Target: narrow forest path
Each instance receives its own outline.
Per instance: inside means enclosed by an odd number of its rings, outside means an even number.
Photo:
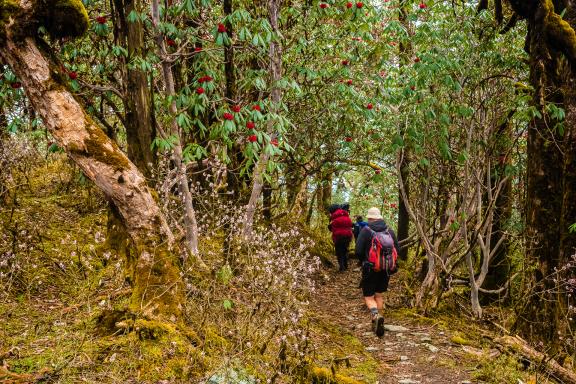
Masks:
[[[361,382],[372,384],[399,384],[434,383],[459,384],[479,382],[471,379],[471,372],[474,368],[469,359],[470,355],[463,346],[451,343],[451,332],[430,319],[423,320],[407,314],[406,308],[402,303],[402,284],[400,273],[391,279],[390,289],[385,298],[387,308],[384,316],[387,330],[383,338],[379,338],[372,332],[369,316],[362,300],[361,291],[358,287],[360,269],[354,266],[344,273],[337,273],[333,270],[325,271],[324,284],[320,287],[313,303],[317,311],[318,321],[333,325],[344,339],[353,337],[360,341],[363,349],[371,354],[377,366],[377,372],[362,372],[354,368],[362,365],[367,356],[355,353],[342,356],[344,350],[341,345],[324,345],[324,349],[333,355],[332,363],[342,362],[345,372]],[[355,260],[351,260],[351,264],[355,265]],[[330,344],[330,340],[322,341]],[[325,363],[331,362],[325,358]]]

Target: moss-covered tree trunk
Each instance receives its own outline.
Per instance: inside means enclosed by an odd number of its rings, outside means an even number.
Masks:
[[[558,346],[561,340],[571,336],[566,333],[568,319],[564,317],[567,301],[571,300],[557,284],[566,276],[556,275],[556,270],[565,265],[576,252],[576,234],[569,232],[569,225],[576,222],[576,167],[574,155],[576,151],[576,95],[573,87],[576,82],[576,34],[573,29],[576,24],[576,11],[571,2],[546,0],[516,1],[509,0],[515,11],[528,22],[527,46],[530,57],[530,81],[535,90],[534,103],[543,116],[534,119],[530,125],[528,136],[527,199],[526,231],[528,250],[528,264],[536,264],[533,280],[533,292],[520,312],[518,327],[533,338],[546,340]],[[549,102],[566,110],[566,118],[561,128],[545,107]],[[558,13],[564,13],[563,19]]]
[[[6,22],[0,26],[4,39],[0,40],[0,55],[22,81],[27,95],[35,110],[58,143],[87,176],[94,182],[115,205],[135,246],[136,252],[133,262],[128,264],[134,283],[129,310],[142,316],[160,318],[176,321],[181,315],[183,296],[174,244],[174,238],[141,172],[100,128],[65,87],[60,67],[53,59],[49,47],[35,35],[39,20],[48,20],[51,25],[44,25],[53,37],[75,37],[84,33],[88,25],[87,15],[80,1],[58,2],[54,4],[40,5],[22,0],[19,6],[12,8]],[[49,19],[44,14],[48,8],[51,12]]]

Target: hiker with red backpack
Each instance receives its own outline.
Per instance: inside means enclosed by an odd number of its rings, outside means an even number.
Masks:
[[[372,328],[378,337],[382,337],[384,333],[384,319],[381,313],[383,309],[383,293],[387,291],[390,276],[397,271],[397,251],[399,247],[395,233],[390,229],[384,221],[379,209],[374,207],[369,209],[367,215],[368,225],[361,230],[356,242],[355,254],[362,264],[362,279],[360,285],[362,289],[365,303],[370,311],[372,322]]]
[[[353,224],[349,216],[348,211],[344,208],[348,205],[338,206],[340,205],[334,205],[329,208],[330,218],[330,223],[327,228],[332,232],[332,239],[334,244],[340,272],[347,270],[348,266],[348,249],[353,236],[352,228]]]

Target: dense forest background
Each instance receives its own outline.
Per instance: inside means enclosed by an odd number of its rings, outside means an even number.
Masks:
[[[399,237],[401,265],[394,301],[406,313],[425,319],[445,318],[514,339],[498,339],[515,358],[500,360],[519,376],[483,377],[486,382],[515,382],[544,369],[550,382],[575,382],[574,304],[576,249],[576,8],[570,0],[381,1],[201,0],[0,0],[0,319],[0,379],[9,382],[299,382],[337,383],[376,382],[375,376],[338,374],[340,359],[325,365],[317,336],[330,333],[314,318],[319,295],[332,284],[334,256],[329,236],[327,206],[348,201],[353,215],[364,215],[369,207],[378,206]],[[217,379],[230,367],[249,378]],[[468,344],[461,336],[452,343]],[[330,306],[330,296],[319,305]]]

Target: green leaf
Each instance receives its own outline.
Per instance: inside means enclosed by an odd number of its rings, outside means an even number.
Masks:
[[[226,299],[224,300],[223,301],[223,308],[226,310],[231,310],[233,307],[233,302],[231,300],[227,299]]]
[[[225,285],[229,283],[233,276],[233,273],[231,267],[227,264],[226,264],[219,269],[217,273],[217,279],[223,283]]]

